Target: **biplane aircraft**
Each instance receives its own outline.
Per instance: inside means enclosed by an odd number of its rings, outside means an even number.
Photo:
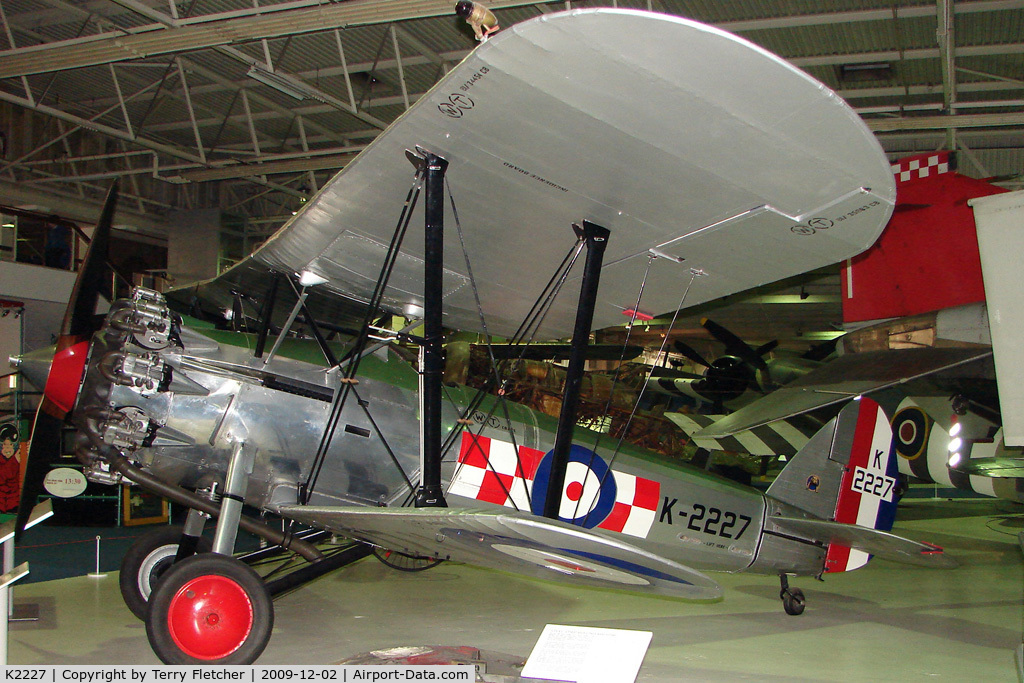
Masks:
[[[871,400],[854,403],[810,441],[766,495],[574,427],[574,402],[590,330],[622,321],[624,311],[671,311],[846,258],[873,243],[891,212],[895,192],[887,160],[866,126],[834,92],[776,57],[723,31],[677,18],[637,11],[592,9],[545,15],[494,33],[348,165],[259,251],[218,278],[165,296],[142,289],[113,305],[101,328],[89,337],[96,267],[114,207],[109,200],[72,301],[30,450],[25,501],[65,411],[81,433],[78,453],[93,481],[132,482],[190,508],[181,537],[153,536],[132,548],[122,566],[122,590],[163,662],[244,663],[257,659],[272,633],[273,607],[266,583],[232,553],[240,527],[328,569],[329,559],[289,523],[321,529],[421,561],[454,560],[585,584],[696,598],[716,598],[722,591],[702,570],[761,572],[779,576],[786,612],[802,613],[805,596],[787,578],[855,568],[873,554],[924,564],[948,565],[939,548],[889,535],[894,505],[891,433]],[[440,382],[444,327],[520,339],[573,338],[560,420]],[[373,349],[370,325],[383,310],[410,319],[400,338],[421,347],[417,367]],[[239,292],[260,302],[258,333],[224,332],[180,313],[236,310]],[[322,332],[334,313],[355,302],[364,308],[367,322],[342,357]],[[206,518],[216,519],[212,544],[199,541]],[[313,339],[288,338],[300,319]],[[242,514],[244,503],[274,519]]]

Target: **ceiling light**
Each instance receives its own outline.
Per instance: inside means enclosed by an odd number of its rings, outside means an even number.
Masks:
[[[872,63],[861,63],[840,65],[838,68],[838,76],[841,82],[848,82],[884,81],[889,80],[893,77],[893,68],[891,64],[886,62],[874,62]]]

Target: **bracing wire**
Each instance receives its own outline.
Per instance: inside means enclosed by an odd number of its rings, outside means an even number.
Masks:
[[[652,254],[649,258],[640,284],[636,303],[633,307],[619,358],[619,366],[623,362],[632,332],[636,320],[652,265],[656,257]],[[604,408],[604,414],[609,415],[614,395],[619,379],[619,373],[616,372],[608,398]],[[592,471],[593,459],[597,454],[604,432],[599,432],[592,450],[591,460],[588,464],[588,471]],[[579,508],[584,500],[582,496],[577,500],[573,516],[575,520],[579,515]],[[605,478],[610,475],[610,468],[599,483],[599,487],[604,485]]]
[[[608,461],[608,470],[600,482],[600,486],[603,486],[608,476],[613,476],[612,467],[619,454],[620,450],[646,390],[645,382],[640,391],[624,426],[621,431],[612,454]],[[659,355],[665,352],[666,346],[677,321],[680,312],[683,308],[691,287],[696,278],[703,274],[700,270],[691,269],[691,277],[684,290],[680,300],[674,312],[668,329],[659,349]],[[586,517],[585,515],[582,525],[586,525],[586,520],[589,515],[589,510]]]
[[[513,336],[513,340],[520,340],[533,327],[538,330],[554,299],[564,282],[569,269],[577,256],[582,242],[578,241],[574,248],[564,258],[534,303],[520,327]],[[492,376],[487,385],[500,386],[502,373],[494,353],[476,279],[474,275],[456,202],[450,185],[445,181],[460,244],[480,323],[481,332],[485,340]],[[468,404],[443,445],[442,452],[446,453],[452,448],[458,435],[466,426],[466,417],[477,410],[486,393],[486,384]],[[516,457],[518,472],[525,481],[525,472],[519,456],[519,450],[506,397],[499,395],[496,404],[487,415],[488,420],[498,407],[503,411]],[[498,478],[499,484],[515,509],[519,509],[504,483]],[[542,316],[536,326],[527,323],[533,315]],[[494,471],[489,459],[485,458],[489,468]],[[527,501],[530,504],[530,492],[526,491]],[[476,436],[481,435],[483,428],[482,424]]]
[[[369,339],[369,327],[380,306],[420,193],[423,182],[423,172],[418,170],[414,176],[412,184],[406,196],[405,201],[372,294],[360,329],[360,333],[352,350],[349,354],[350,361],[346,367],[340,386],[333,399],[330,413],[307,479],[300,488],[300,504],[307,503],[313,491],[325,461],[329,446],[333,439],[345,405],[353,387],[353,380],[358,370],[360,359]]]
[[[700,270],[691,269],[691,278],[684,290],[678,306],[674,312],[668,329],[659,348],[659,355],[664,353],[665,349],[678,318],[680,312],[684,305],[691,287],[696,278],[703,274]],[[626,434],[635,416],[646,389],[647,385],[645,382],[640,391],[625,425],[622,432],[619,437],[614,451],[609,463],[609,468],[617,456],[620,450]]]

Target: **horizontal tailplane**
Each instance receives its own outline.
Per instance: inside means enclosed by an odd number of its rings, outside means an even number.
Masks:
[[[830,549],[835,546],[841,546],[884,559],[921,566],[936,568],[954,568],[958,566],[956,561],[944,553],[942,548],[931,544],[914,541],[883,531],[830,521],[801,518],[783,518],[777,517],[772,520],[778,530],[802,536],[812,536],[829,544]]]

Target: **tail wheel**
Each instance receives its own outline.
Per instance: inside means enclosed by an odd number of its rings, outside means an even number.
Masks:
[[[785,591],[781,595],[785,612],[790,615],[795,616],[802,614],[805,608],[805,596],[801,589],[794,588],[789,590]]]
[[[182,526],[164,526],[150,531],[136,539],[129,548],[121,562],[119,582],[121,594],[129,610],[140,620],[145,620],[148,610],[148,602],[151,594],[158,582],[174,562],[177,556],[182,535]],[[199,537],[194,553],[208,553],[211,549],[211,543],[207,538]]]
[[[273,627],[273,605],[269,594],[261,578],[245,564],[228,556],[209,553],[191,557],[177,563],[168,570],[150,597],[146,624],[149,641],[156,655],[166,664],[250,664],[258,658],[268,643]]]
[[[442,563],[443,560],[431,557],[409,554],[390,550],[374,546],[373,553],[376,558],[387,566],[400,571],[412,572],[423,571],[434,567]]]

